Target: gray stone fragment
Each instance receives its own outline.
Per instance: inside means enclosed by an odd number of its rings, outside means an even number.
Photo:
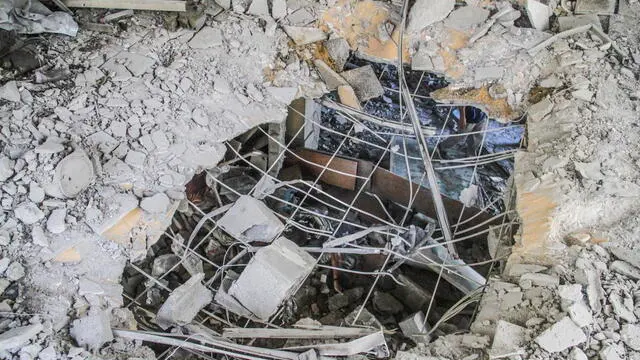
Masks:
[[[621,339],[625,345],[632,349],[636,351],[640,351],[640,325],[634,324],[627,324],[622,326],[620,333]]]
[[[535,0],[526,0],[525,8],[529,19],[534,28],[541,31],[547,30],[549,27],[549,18],[552,14],[551,8],[546,4],[542,2]]]
[[[535,286],[552,287],[557,287],[559,284],[559,278],[556,276],[539,273],[529,273],[521,276],[519,283],[520,283],[522,288],[522,282],[528,282]]]
[[[280,19],[286,16],[287,14],[287,5],[286,0],[273,0],[272,5],[272,17],[275,19]]]
[[[611,15],[614,13],[616,5],[616,0],[576,0],[575,10],[574,10],[576,14],[586,14],[607,15]]]
[[[623,360],[615,346],[611,345],[605,345],[599,353],[599,358],[602,360]]]
[[[327,51],[329,56],[335,65],[336,69],[342,70],[348,59],[350,55],[350,47],[347,41],[343,38],[333,38],[335,39],[330,39],[324,42],[324,45]]]
[[[284,30],[287,34],[293,40],[296,45],[304,45],[320,41],[327,39],[327,34],[320,29],[313,27],[286,26],[284,25]]]
[[[158,193],[152,196],[144,198],[140,203],[140,207],[147,212],[155,214],[160,213],[165,213],[170,206],[171,202],[167,195],[163,193]]]
[[[530,106],[527,111],[527,115],[529,120],[536,122],[541,120],[548,114],[553,110],[554,104],[548,99],[550,98],[546,98],[541,101],[537,103]]]
[[[636,250],[628,249],[615,246],[612,246],[607,248],[614,256],[620,260],[624,261],[640,269],[640,252]]]
[[[25,271],[23,266],[18,262],[12,262],[5,271],[5,277],[10,281],[15,281],[19,280],[25,276]]]
[[[609,297],[609,302],[611,305],[616,316],[628,322],[633,323],[637,322],[637,318],[634,313],[633,304],[632,301],[629,308],[625,303],[625,302],[619,294],[612,292]]]
[[[251,242],[253,241],[270,242],[283,231],[284,226],[278,217],[262,202],[250,196],[242,195],[234,204],[223,216],[218,222],[219,226],[233,237],[241,241]]]
[[[0,260],[0,274],[4,273],[7,269],[11,261],[10,258],[6,257],[1,259]]]
[[[586,355],[580,348],[576,347],[574,347],[570,352],[568,356],[568,360],[588,360],[587,356]]]
[[[66,230],[66,225],[65,221],[66,215],[66,207],[61,209],[54,209],[49,216],[47,220],[46,226],[48,231],[54,234],[60,234]]]
[[[372,302],[375,309],[380,312],[390,314],[396,314],[401,312],[404,308],[402,304],[394,297],[390,294],[378,291],[374,291],[373,300]]]
[[[571,347],[585,342],[587,339],[583,331],[568,317],[565,317],[550,327],[537,337],[535,338],[535,342],[548,352],[554,353],[562,351]]]
[[[283,237],[280,237],[267,246],[258,250],[235,282],[229,287],[228,294],[234,297],[241,305],[252,313],[259,319],[266,320],[277,311],[283,301],[287,300],[296,292],[300,285],[312,270],[315,264],[315,259],[291,241]]]
[[[14,213],[15,217],[24,223],[28,225],[33,224],[39,221],[44,218],[44,213],[39,209],[37,205],[29,201],[22,203],[15,208]]]
[[[593,14],[587,15],[567,16],[557,17],[560,32],[566,31],[571,29],[590,24],[592,24],[601,29],[601,24],[599,19],[597,15]]]
[[[591,311],[588,306],[581,302],[576,302],[568,308],[568,312],[571,318],[577,326],[583,327],[587,326],[593,323],[593,319]]]
[[[417,0],[411,8],[408,15],[407,26],[407,32],[416,32],[421,30],[430,25],[447,17],[454,8],[455,4],[455,0]]]
[[[246,13],[256,16],[269,16],[269,9],[267,0],[253,0],[250,5]]]
[[[213,295],[211,291],[200,282],[204,279],[204,274],[200,273],[191,277],[188,281],[174,290],[158,311],[156,322],[162,329],[166,329],[174,325],[187,325],[194,319],[198,312],[212,301]]]
[[[29,194],[28,196],[31,201],[35,203],[40,203],[44,200],[45,196],[45,192],[44,191],[37,183],[33,182],[32,182],[29,187]]]
[[[180,262],[180,258],[174,254],[166,254],[155,257],[152,268],[152,276],[162,276],[174,266]]]
[[[510,358],[519,355],[523,355],[524,351],[523,347],[526,342],[526,329],[520,326],[501,320],[499,320],[497,324],[491,348],[489,351],[491,358]]]
[[[337,73],[328,65],[323,61],[319,59],[315,59],[314,63],[319,74],[327,87],[327,89],[331,91],[337,89],[339,86],[348,85],[345,79]]]
[[[345,71],[340,74],[351,86],[354,90],[356,95],[360,101],[364,101],[384,95],[384,90],[371,65],[367,65],[356,69]]]
[[[398,274],[398,281],[403,284],[397,286],[394,292],[394,296],[402,302],[410,311],[415,312],[425,309],[432,296],[431,292],[421,286],[410,278],[403,274]]]
[[[617,260],[612,262],[610,266],[609,265],[610,270],[629,277],[635,280],[640,280],[640,269],[633,266],[627,262],[621,260]]]
[[[0,99],[9,100],[7,101],[15,102],[19,102],[21,99],[20,94],[18,90],[16,81],[10,81],[0,87]]]
[[[430,337],[428,334],[429,329],[426,323],[425,319],[425,315],[421,310],[411,315],[407,318],[399,323],[399,326],[405,336],[412,339],[417,343],[429,343]]]
[[[4,182],[12,176],[13,176],[14,172],[15,161],[5,156],[0,156],[0,182]]]
[[[92,351],[97,350],[104,344],[113,340],[113,335],[111,329],[109,317],[104,311],[100,311],[93,315],[90,315],[74,320],[71,325],[70,334],[76,341],[79,346],[86,347]]]
[[[12,328],[1,334],[0,335],[0,351],[16,350],[26,344],[39,333],[43,330],[43,326],[40,324],[34,324],[32,325]]]
[[[483,9],[483,8],[471,5],[463,6],[451,12],[444,22],[446,26],[452,28],[460,30],[465,30],[480,24],[484,23],[490,14],[489,10]]]
[[[223,39],[222,32],[217,28],[213,28],[208,26],[204,26],[198,33],[196,33],[193,37],[188,44],[190,48],[195,49],[205,49],[219,46],[223,44]]]

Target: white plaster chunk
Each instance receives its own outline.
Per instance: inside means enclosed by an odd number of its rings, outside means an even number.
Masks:
[[[276,236],[282,232],[284,226],[277,216],[262,202],[250,196],[242,195],[234,204],[223,216],[218,223],[220,227],[232,236],[239,240],[249,242],[255,241],[266,242],[271,242]]]
[[[17,85],[16,81],[10,81],[0,87],[0,99],[4,99],[13,102],[19,102],[21,99],[19,91]]]
[[[543,3],[536,0],[527,0],[525,6],[527,14],[531,23],[535,29],[542,31],[549,29],[549,18],[552,13],[551,8],[547,5]]]
[[[489,10],[483,9],[483,8],[471,5],[463,6],[451,12],[444,22],[446,26],[460,30],[465,30],[485,22],[490,14]]]
[[[599,353],[599,358],[602,360],[623,360],[623,359],[614,345],[605,345]]]
[[[636,324],[627,324],[622,326],[620,333],[621,339],[625,345],[632,349],[636,351],[640,351],[640,325]]]
[[[127,152],[127,154],[125,158],[125,163],[135,168],[142,169],[144,166],[146,160],[146,156],[144,153],[137,151],[132,151],[134,150]]]
[[[44,189],[40,187],[37,183],[33,182],[29,184],[29,192],[28,196],[31,201],[35,203],[41,203],[45,198],[45,194]]]
[[[612,293],[609,297],[609,301],[612,306],[614,312],[619,318],[631,323],[637,323],[637,318],[634,313],[633,302],[628,306],[620,295],[616,293]]]
[[[564,317],[563,319],[553,325],[536,338],[535,342],[548,352],[552,353],[559,352],[587,341],[587,339],[583,331],[568,317]]]
[[[273,0],[272,5],[272,17],[275,19],[279,19],[285,17],[287,14],[287,5],[286,0]]]
[[[526,281],[530,283],[535,286],[552,287],[557,287],[559,284],[559,278],[556,276],[539,273],[529,273],[521,276],[520,280],[520,284]]]
[[[248,14],[256,16],[269,16],[268,0],[253,0],[247,11]]]
[[[445,19],[454,8],[455,0],[417,0],[410,10],[408,15],[407,26],[407,32],[417,32],[438,21]]]
[[[524,351],[523,347],[526,342],[526,329],[520,326],[501,320],[499,320],[497,324],[491,348],[489,352],[492,358],[497,358],[510,357],[518,355],[523,355]]]
[[[0,182],[4,182],[12,176],[13,176],[14,172],[15,161],[5,156],[0,156]]]
[[[576,302],[568,308],[568,313],[572,320],[580,327],[584,327],[590,325],[593,321],[593,317],[590,308],[582,302]]]
[[[5,271],[5,277],[10,281],[15,281],[19,280],[25,276],[25,270],[23,266],[18,262],[12,262]]]
[[[47,220],[46,226],[48,231],[54,234],[60,234],[66,230],[66,225],[65,220],[67,211],[65,207],[61,209],[54,209],[49,216]]]
[[[0,335],[0,351],[16,350],[20,348],[26,344],[39,333],[43,330],[43,326],[40,324],[27,325],[29,326],[16,327],[8,330],[1,334]]]
[[[617,260],[612,262],[610,266],[610,270],[629,277],[635,280],[640,280],[640,269],[639,269],[624,261]]]
[[[113,335],[111,329],[109,317],[104,311],[100,311],[96,314],[87,316],[74,320],[71,325],[70,334],[76,341],[78,345],[89,348],[91,350],[97,350],[104,344],[113,340]]]
[[[159,193],[149,197],[147,197],[142,200],[139,206],[144,210],[151,213],[162,213],[166,212],[171,202],[167,195],[163,193]]]
[[[0,274],[4,273],[8,267],[11,261],[8,257],[6,257],[1,259],[0,260]]]
[[[239,277],[229,288],[228,294],[234,297],[241,305],[252,313],[259,319],[266,320],[277,311],[281,304],[295,294],[300,285],[313,269],[315,264],[315,259],[290,240],[280,237],[271,244],[258,250]]]
[[[37,225],[35,225],[32,229],[31,235],[33,243],[40,246],[44,247],[48,247],[49,246],[49,242],[47,236],[44,231],[44,230],[41,226]]]
[[[84,151],[80,150],[77,150],[61,160],[56,167],[54,180],[63,195],[71,198],[76,196],[86,188],[90,184],[94,177],[94,171],[93,164]]]
[[[223,42],[223,38],[222,33],[219,29],[206,26],[193,36],[193,37],[188,44],[192,49],[205,49],[220,46]]]
[[[296,97],[298,90],[296,87],[266,87],[266,91],[278,101],[284,104],[289,105]]]
[[[194,319],[198,312],[212,301],[213,295],[211,291],[200,282],[204,279],[204,274],[200,273],[193,276],[186,282],[174,290],[159,310],[156,319],[157,323],[162,329],[166,329],[174,325],[187,325]]]
[[[314,27],[310,27],[288,26],[284,25],[284,30],[289,37],[293,40],[296,45],[304,45],[320,41],[326,40],[328,35],[320,29]]]
[[[14,213],[17,218],[24,223],[28,225],[33,224],[39,221],[45,217],[44,213],[39,209],[37,205],[32,202],[28,201],[22,203],[15,208]]]
[[[588,360],[587,356],[586,355],[580,348],[576,347],[574,347],[570,352],[568,356],[568,360]]]
[[[636,268],[640,268],[640,251],[636,250],[628,249],[615,246],[611,246],[607,248],[615,257],[632,265],[636,267]]]
[[[38,146],[34,149],[35,153],[40,154],[53,154],[58,153],[64,151],[64,146],[62,143],[61,139],[49,137],[45,142]]]

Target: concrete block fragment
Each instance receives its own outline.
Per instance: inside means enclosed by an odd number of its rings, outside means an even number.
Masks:
[[[293,40],[296,45],[304,45],[320,41],[327,39],[327,34],[320,29],[313,27],[286,26],[284,25],[284,30],[289,37]]]
[[[455,4],[455,0],[417,0],[411,8],[408,15],[407,25],[406,30],[409,32],[417,32],[438,21],[445,19],[454,8]]]
[[[597,15],[593,14],[586,14],[588,15],[565,16],[559,17],[557,18],[560,32],[566,31],[571,29],[590,24],[594,25],[601,29],[601,24],[599,19]]]
[[[140,207],[144,210],[150,213],[162,213],[166,212],[169,207],[171,202],[167,195],[163,193],[158,193],[152,196],[144,198],[140,203]]]
[[[445,26],[459,30],[467,30],[485,22],[489,16],[490,12],[483,8],[471,5],[463,6],[451,12],[444,22]]]
[[[342,70],[344,67],[350,55],[350,47],[347,41],[343,38],[335,38],[324,41],[324,45],[328,54],[337,69]]]
[[[123,286],[117,283],[108,281],[107,280],[101,281],[94,280],[87,277],[82,277],[79,282],[79,287],[78,294],[87,298],[90,304],[99,306],[100,300],[106,300],[109,305],[115,307],[119,307],[123,305]]]
[[[315,264],[315,259],[306,252],[301,249],[294,243],[286,238],[280,237],[271,244],[258,250],[239,277],[229,288],[228,294],[232,296],[244,307],[250,311],[259,319],[266,320],[277,311],[283,301],[291,297],[296,292],[300,285],[313,269]]]
[[[66,230],[66,224],[65,220],[67,211],[65,207],[61,209],[54,209],[49,216],[47,220],[46,226],[48,231],[54,234],[60,234]]]
[[[286,0],[273,0],[272,5],[272,10],[271,14],[274,19],[280,19],[286,16],[287,14],[287,7]]]
[[[621,339],[625,345],[632,349],[636,351],[640,351],[640,325],[636,324],[624,324],[620,332]]]
[[[351,86],[354,90],[356,95],[360,101],[364,101],[384,95],[384,90],[371,65],[367,65],[356,69],[345,71],[340,74]]]
[[[577,14],[587,14],[606,15],[610,15],[614,14],[616,5],[616,0],[577,0],[574,11]]]
[[[219,28],[214,28],[207,26],[205,26],[193,36],[193,37],[188,43],[189,47],[193,49],[205,49],[220,46],[223,42],[223,38],[222,33]]]
[[[610,270],[626,276],[631,278],[635,280],[640,280],[640,269],[636,268],[627,262],[618,260],[612,262],[610,266],[609,265]]]
[[[489,351],[490,358],[509,358],[524,354],[524,349],[523,347],[526,343],[526,329],[520,326],[501,320],[499,320],[497,324],[491,348]]]
[[[218,223],[221,228],[238,240],[248,242],[258,241],[263,242],[270,242],[283,231],[284,226],[277,216],[262,202],[248,195],[242,195],[234,204],[222,217]]]
[[[100,311],[93,315],[90,315],[74,320],[71,325],[70,334],[76,341],[79,346],[86,347],[92,351],[97,350],[104,344],[113,340],[113,335],[111,329],[109,316],[104,311]]]
[[[421,286],[406,275],[400,274],[398,277],[398,281],[402,283],[402,286],[397,286],[393,293],[394,297],[400,300],[410,311],[415,312],[425,309],[432,296],[431,292]]]
[[[43,330],[42,324],[35,324],[31,325],[12,328],[0,334],[0,351],[16,350],[20,348],[26,344],[39,333]]]
[[[292,101],[296,98],[298,91],[297,87],[266,87],[266,91],[270,94],[277,100],[284,104],[288,105],[292,103]]]
[[[6,156],[0,156],[0,182],[3,182],[10,178],[14,173],[15,161]]]
[[[514,264],[509,264],[505,270],[505,275],[513,279],[518,279],[523,275],[529,273],[538,273],[547,269],[547,267],[539,265],[531,264],[524,264],[512,263]]]
[[[625,261],[630,264],[636,267],[636,268],[640,268],[640,251],[618,247],[619,246],[611,246],[607,248],[614,256],[620,260]]]
[[[27,201],[18,205],[14,210],[14,214],[17,219],[28,225],[33,224],[39,221],[44,218],[44,214],[37,205],[29,201]]]
[[[190,323],[194,319],[198,312],[212,301],[213,295],[211,291],[200,282],[204,279],[204,274],[200,273],[193,276],[186,282],[174,290],[158,311],[156,322],[162,329],[166,329],[174,325],[184,326]]]
[[[480,81],[486,81],[497,80],[501,79],[504,72],[504,68],[497,66],[489,66],[485,67],[476,68],[474,72],[474,80],[479,82]]]
[[[541,120],[548,114],[553,110],[554,104],[548,99],[550,98],[546,98],[541,101],[537,103],[532,105],[528,108],[527,113],[528,119],[532,121],[537,122]]]
[[[328,90],[334,90],[343,85],[348,85],[347,81],[322,60],[316,59],[314,63],[319,74],[327,87]]]
[[[574,347],[570,352],[568,356],[568,360],[588,360],[587,356],[586,355],[580,348],[576,347]]]
[[[248,14],[256,16],[269,16],[269,12],[268,1],[266,0],[253,0],[250,5],[247,11]]]
[[[558,288],[558,295],[561,300],[561,306],[563,310],[567,311],[568,308],[575,303],[583,302],[584,298],[582,291],[582,284],[568,284],[566,285],[560,285]]]
[[[530,282],[533,286],[553,287],[557,287],[559,284],[559,278],[556,276],[538,273],[529,273],[521,276],[519,283],[520,283],[522,288],[522,282]]]
[[[551,8],[546,4],[536,0],[527,0],[526,3],[525,8],[530,21],[534,28],[541,31],[547,30],[549,27],[549,18],[552,14]]]
[[[599,358],[602,360],[623,360],[623,359],[614,345],[607,345],[603,347],[599,353]]]
[[[425,315],[421,310],[411,315],[407,318],[399,323],[399,326],[405,336],[413,340],[417,343],[429,343],[430,337],[427,333],[429,330],[428,326],[425,321]]]
[[[17,87],[17,85],[16,81],[10,81],[1,86],[0,89],[0,99],[2,99],[13,102],[19,102],[21,99],[19,91]]]
[[[552,353],[559,352],[587,341],[586,335],[569,317],[565,317],[540,334],[535,340],[535,342],[548,352]]]
[[[609,297],[609,301],[616,316],[617,316],[621,319],[626,321],[630,323],[637,323],[637,318],[635,314],[634,315],[633,301],[630,301],[628,306],[621,296],[618,293],[612,292]]]
[[[568,313],[572,320],[580,327],[584,327],[590,325],[593,321],[593,317],[590,308],[582,302],[576,302],[568,308]]]

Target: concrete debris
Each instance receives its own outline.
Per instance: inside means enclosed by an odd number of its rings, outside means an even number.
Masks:
[[[9,101],[16,102],[20,102],[21,100],[20,94],[18,90],[17,83],[14,81],[9,81],[0,87],[0,98]]]
[[[84,151],[78,149],[73,153],[61,160],[56,167],[54,181],[55,185],[59,188],[61,195],[72,198],[76,196],[86,188],[93,181],[94,175],[94,171],[93,164]]]
[[[314,62],[316,69],[319,73],[322,79],[325,83],[328,90],[336,90],[339,86],[348,85],[347,81],[330,67],[322,60],[316,59]]]
[[[269,6],[267,0],[252,0],[252,1],[247,11],[247,14],[249,14],[262,17],[268,17],[269,15]]]
[[[433,1],[423,0],[417,0],[411,8],[408,14],[407,23],[407,32],[417,32],[434,23],[447,17],[454,8],[455,2],[454,0],[437,0]]]
[[[236,281],[230,286],[228,293],[236,299],[243,307],[247,309],[259,319],[266,320],[279,309],[282,302],[290,298],[297,290],[301,283],[313,269],[315,262],[314,258],[300,248],[294,243],[286,238],[280,237],[272,242],[269,246],[264,247],[257,251],[254,256]]]
[[[586,336],[582,330],[568,317],[565,317],[550,327],[537,337],[535,338],[535,342],[548,352],[555,353],[583,343],[587,340]]]
[[[140,203],[140,207],[144,210],[150,213],[165,213],[170,206],[171,202],[167,195],[163,193],[159,193],[149,197],[144,198]]]
[[[256,241],[263,242],[270,242],[283,231],[284,226],[277,216],[262,202],[248,195],[242,195],[218,222],[219,226],[233,237],[239,240],[247,243]]]
[[[567,16],[562,16],[557,18],[559,29],[561,32],[577,28],[586,25],[593,25],[599,28],[602,26],[599,19],[597,15],[593,14],[589,14],[585,15]]]
[[[284,26],[284,30],[289,37],[293,40],[295,44],[299,46],[309,44],[316,42],[322,41],[327,39],[327,34],[318,28],[310,27],[288,26]]]
[[[67,212],[65,208],[61,209],[54,209],[49,216],[47,220],[46,226],[48,231],[54,234],[60,234],[66,230],[66,223],[65,219],[67,214]]]
[[[5,352],[11,350],[17,350],[28,343],[32,339],[36,337],[43,329],[43,325],[39,323],[30,325],[12,328],[0,334],[0,351]]]
[[[158,311],[157,315],[156,322],[163,330],[175,325],[182,326],[191,323],[199,311],[213,301],[213,293],[201,283],[205,275],[201,273],[192,276],[188,281],[174,290]]]
[[[590,308],[583,303],[579,302],[576,302],[568,308],[568,312],[572,320],[580,327],[584,327],[590,325],[593,321],[593,319]]]
[[[625,324],[620,331],[620,336],[625,345],[632,349],[636,351],[640,351],[640,326],[636,324]]]
[[[82,317],[73,321],[71,325],[70,334],[75,340],[77,344],[83,347],[86,347],[92,351],[100,349],[104,344],[113,340],[113,335],[111,328],[109,316],[104,311],[100,311],[95,314]]]
[[[520,286],[525,289],[531,287],[531,285],[539,286],[552,287],[557,287],[559,284],[559,278],[556,276],[539,273],[528,273],[521,276],[519,282]]]
[[[15,161],[5,156],[0,156],[0,181],[4,182],[12,176],[13,176],[14,172]]]
[[[271,16],[275,19],[279,19],[284,18],[287,14],[288,13],[287,4],[285,0],[273,0],[272,5],[272,9]]]
[[[189,47],[193,49],[206,49],[222,45],[223,38],[220,29],[205,26],[197,32],[189,42]]]
[[[34,224],[44,218],[45,216],[44,212],[35,204],[33,202],[27,201],[19,205],[15,208],[14,213],[17,219],[28,225]]]
[[[605,360],[624,360],[618,352],[615,346],[611,345],[608,345],[602,348],[602,349],[599,353],[600,359]]]
[[[587,356],[586,355],[580,348],[575,347],[569,352],[568,359],[571,360],[588,360]]]
[[[340,74],[354,90],[356,95],[360,101],[365,101],[384,95],[384,90],[371,66],[367,65],[362,67],[340,73]]]
[[[546,4],[536,0],[527,0],[525,7],[528,17],[532,24],[535,29],[542,31],[549,29],[549,18],[552,14],[552,9]]]
[[[522,348],[525,344],[527,339],[526,329],[517,325],[501,320],[497,324],[494,337],[493,342],[489,351],[491,358],[495,359],[500,358],[507,358],[520,355],[524,355],[524,349]]]
[[[410,338],[417,343],[430,343],[430,337],[428,334],[429,328],[427,327],[424,313],[421,311],[411,315],[407,318],[399,323],[400,328],[405,336]]]
[[[362,110],[362,107],[358,98],[354,90],[351,86],[347,85],[339,85],[338,88],[338,95],[339,99],[342,104],[357,110]]]
[[[341,38],[333,38],[325,41],[324,46],[326,49],[328,54],[336,69],[342,71],[350,55],[350,47],[348,43],[345,39],[340,37]]]
[[[640,280],[640,269],[624,261],[616,260],[609,266],[610,270],[621,274],[629,277],[635,280]]]
[[[614,14],[616,5],[616,1],[606,0],[578,0],[574,10],[576,14],[588,14],[605,15],[609,15]]]
[[[445,20],[444,24],[448,27],[460,30],[466,30],[472,28],[485,22],[489,16],[490,12],[483,8],[472,5],[466,5],[453,10]]]

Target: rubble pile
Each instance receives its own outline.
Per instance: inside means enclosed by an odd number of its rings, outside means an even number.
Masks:
[[[472,334],[460,335],[447,335],[428,345],[421,345],[406,352],[398,352],[397,359],[410,359],[416,356],[431,356],[450,359],[472,356],[487,356],[491,358],[558,359],[635,359],[640,356],[637,340],[639,335],[638,316],[640,312],[638,305],[639,254],[616,246],[606,247],[588,243],[586,247],[574,246],[570,248],[571,258],[563,265],[550,268],[529,264],[515,264],[506,270],[500,278],[491,279],[479,307],[479,312],[471,327]]]

